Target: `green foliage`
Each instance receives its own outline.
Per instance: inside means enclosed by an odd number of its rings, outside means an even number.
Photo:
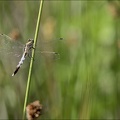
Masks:
[[[28,99],[28,103],[38,100],[42,103],[44,108],[44,112],[41,118],[60,119],[58,118],[79,119],[115,119],[119,118],[119,114],[120,86],[119,82],[120,76],[120,62],[119,64],[120,56],[119,52],[120,46],[120,36],[119,32],[120,24],[119,20],[120,12],[120,2],[116,0],[117,1],[49,1],[45,1],[44,4],[41,19],[41,23],[39,35],[36,47],[36,51],[40,49],[52,51],[57,51],[60,55],[60,59],[53,59],[49,56],[42,55],[39,57],[36,52],[32,73],[31,80],[31,85]],[[8,119],[10,118],[15,119],[22,118],[22,112],[23,106],[29,66],[29,59],[27,59],[18,73],[14,78],[11,75],[18,61],[15,58],[16,62],[15,64],[10,57],[4,60],[0,56],[0,103],[1,107],[0,118]],[[4,33],[9,35],[16,28],[19,32],[20,36],[20,40],[25,43],[28,38],[33,38],[34,36],[39,6],[38,5],[39,1],[13,1],[9,2],[5,1],[0,1],[0,33]],[[60,41],[56,39],[63,37],[64,39]]]

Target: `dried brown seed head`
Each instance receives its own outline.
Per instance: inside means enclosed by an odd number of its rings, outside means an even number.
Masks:
[[[29,120],[33,120],[37,118],[41,115],[42,111],[42,104],[39,104],[41,103],[37,100],[38,101],[35,101],[31,103],[26,107],[26,111],[27,119]]]

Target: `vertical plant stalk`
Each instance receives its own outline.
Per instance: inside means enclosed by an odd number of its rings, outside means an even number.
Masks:
[[[26,90],[24,103],[23,112],[23,120],[25,117],[26,106],[27,104],[28,98],[30,89],[31,77],[32,70],[34,57],[35,55],[35,49],[33,49],[32,54],[32,56],[30,64],[28,77]],[[36,43],[37,41],[38,35],[40,24],[41,14],[42,12],[43,0],[41,0],[39,8],[39,10],[37,22],[35,34],[34,39],[34,43],[33,47],[35,48],[36,47]]]

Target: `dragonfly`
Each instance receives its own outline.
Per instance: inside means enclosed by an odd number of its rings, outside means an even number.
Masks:
[[[28,40],[25,45],[20,44],[22,43],[17,42],[5,34],[0,34],[0,48],[1,46],[0,51],[1,52],[3,53],[6,52],[6,49],[8,53],[8,51],[11,53],[13,53],[8,50],[7,49],[7,48],[10,49],[17,49],[15,50],[19,49],[19,46],[21,49],[21,45],[23,47],[23,51],[21,59],[20,58],[19,62],[16,67],[13,73],[12,72],[12,76],[15,76],[17,74],[23,63],[26,58],[27,57],[31,58],[31,55],[32,49],[36,49],[33,47],[34,41],[34,39],[28,39]],[[51,54],[53,54],[59,56],[59,53],[51,51],[40,51],[40,53]],[[19,56],[18,57],[20,56],[17,54],[15,54]],[[13,45],[10,45],[11,44]]]
[[[19,62],[19,63],[16,68],[12,75],[13,76],[17,73],[23,63],[23,61],[24,61],[26,56],[28,55],[29,57],[30,50],[33,49],[34,49],[33,46],[34,40],[33,39],[29,39],[27,43],[25,45],[24,51],[22,57]]]

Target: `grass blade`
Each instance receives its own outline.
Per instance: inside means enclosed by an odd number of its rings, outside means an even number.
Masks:
[[[29,72],[28,77],[26,90],[24,103],[23,112],[23,120],[25,117],[26,106],[28,99],[30,89],[31,77],[32,69],[33,65],[33,61],[35,54],[35,49],[33,49],[32,54],[32,58],[30,64]],[[38,18],[36,28],[34,39],[34,43],[33,47],[35,48],[36,47],[36,43],[37,41],[38,35],[40,24],[41,14],[42,12],[43,0],[41,0],[39,8]]]

